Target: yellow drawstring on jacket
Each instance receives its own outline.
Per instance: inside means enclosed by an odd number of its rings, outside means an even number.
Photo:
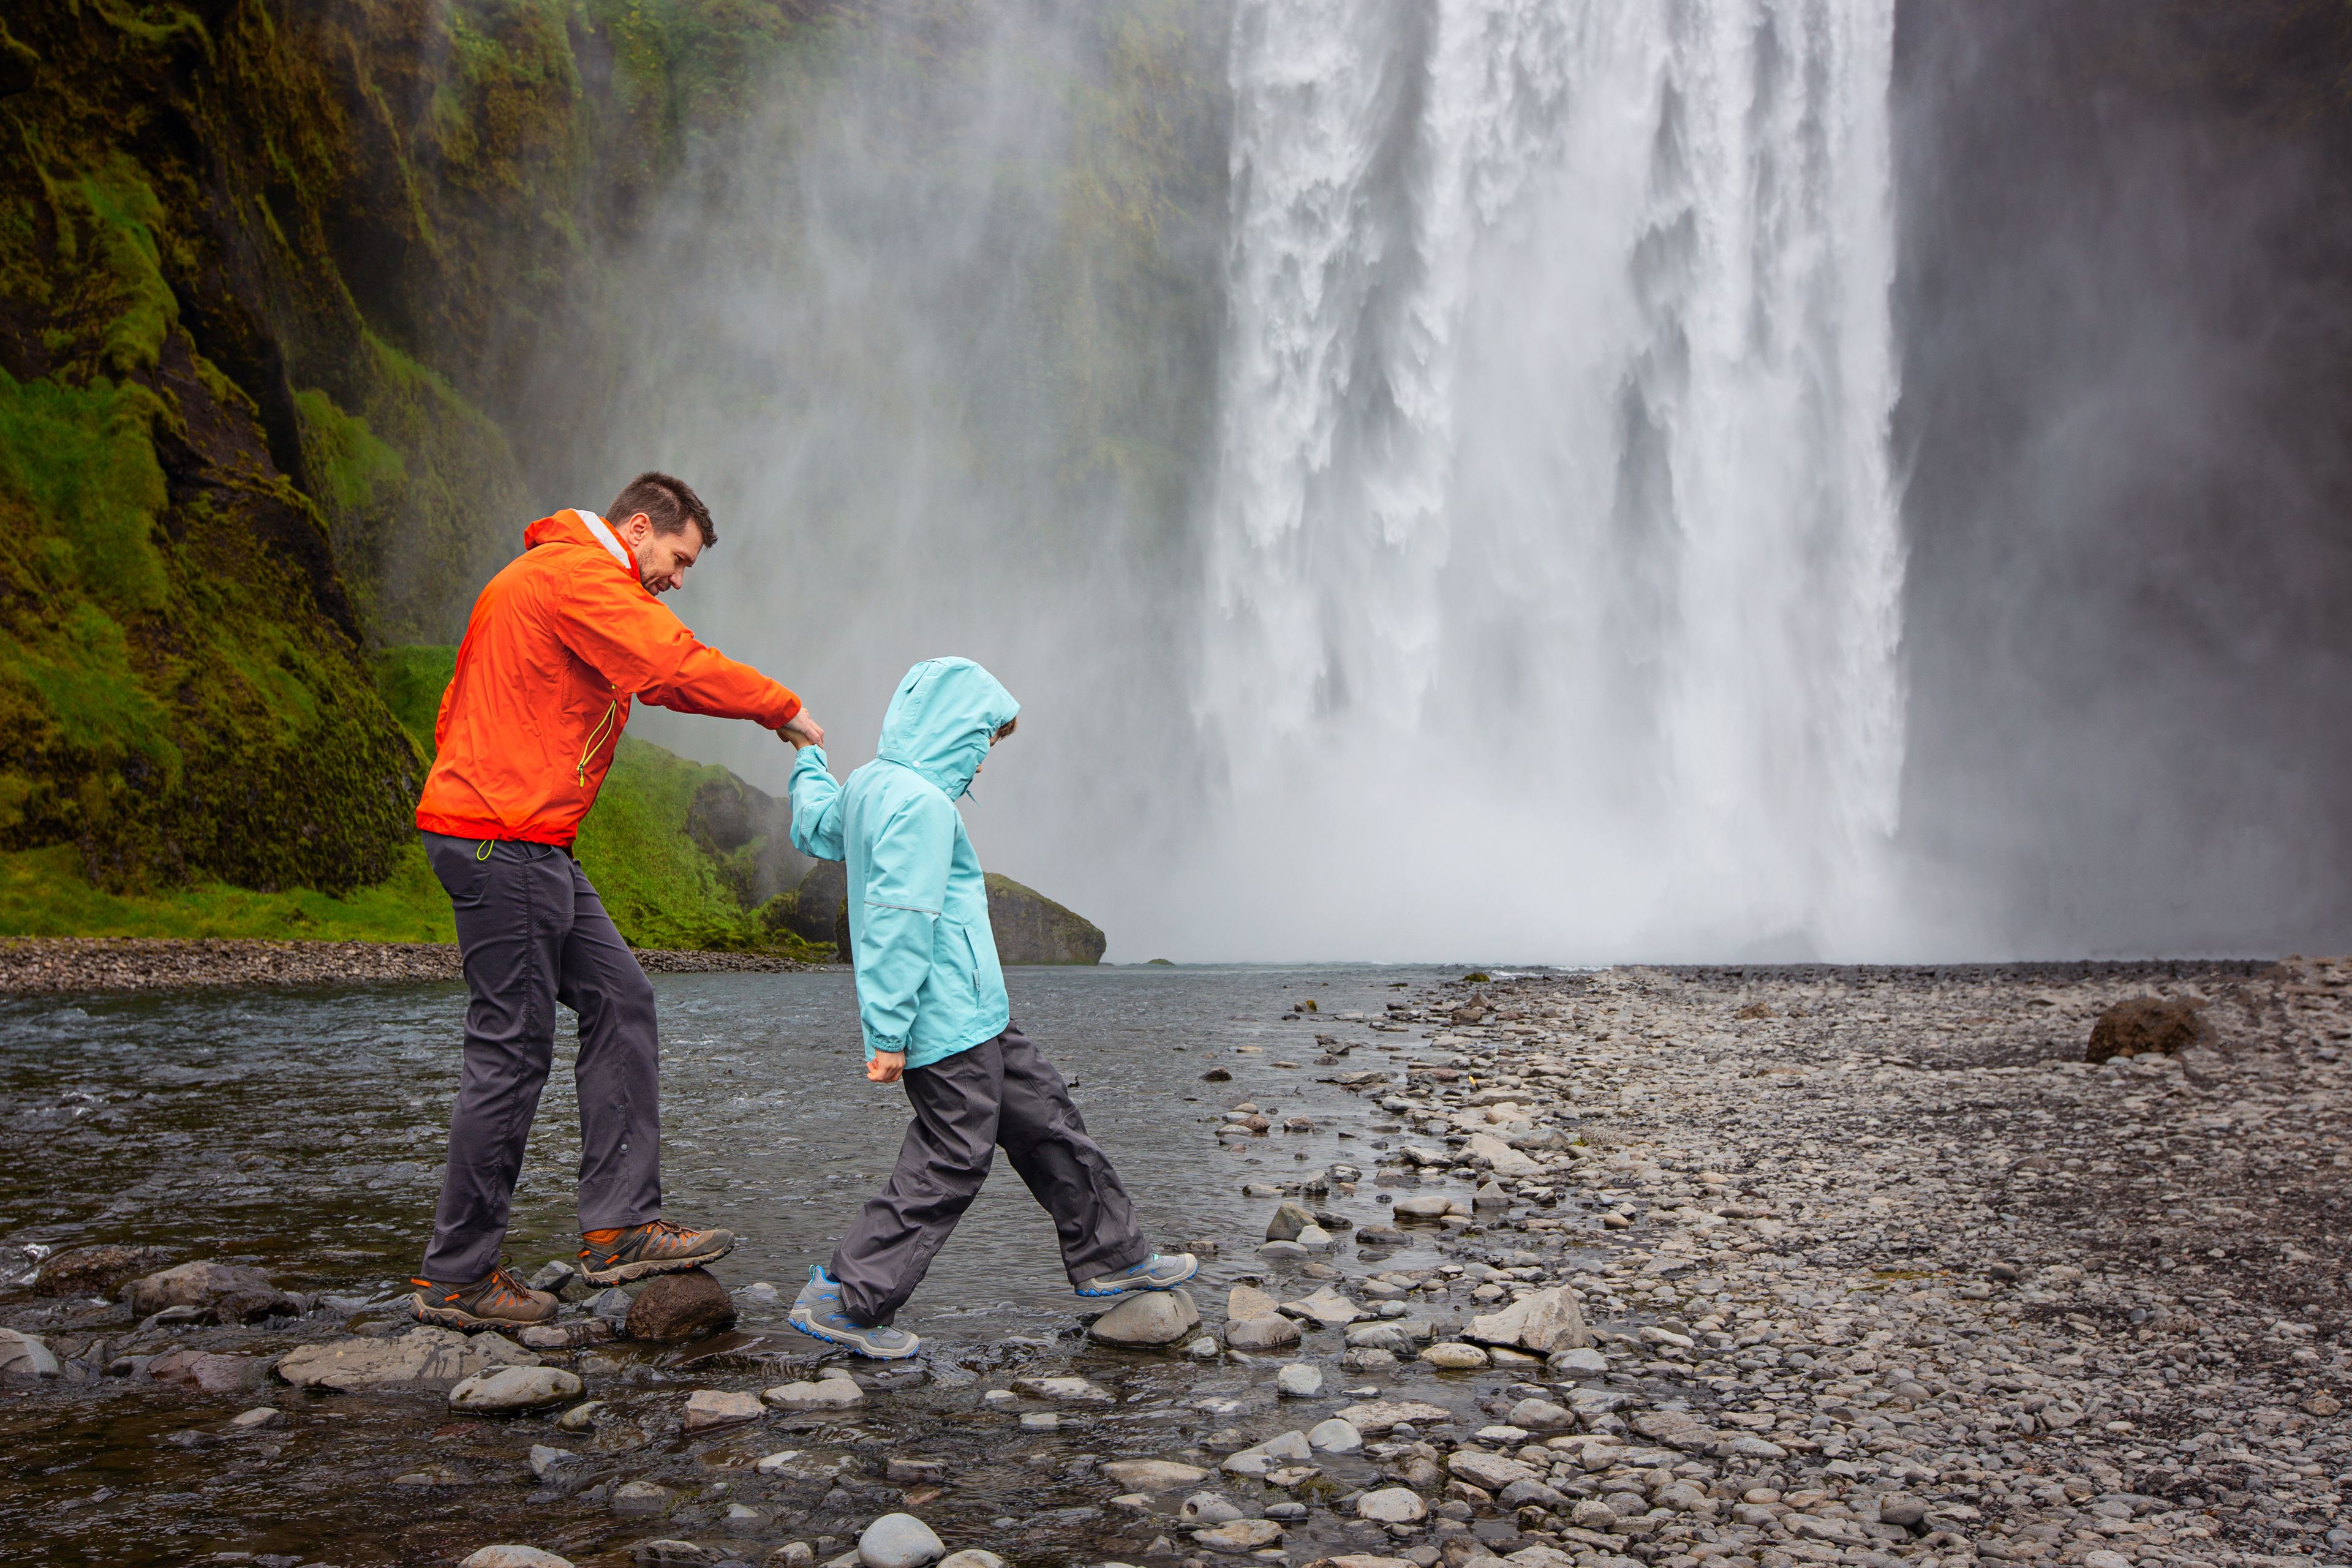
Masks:
[[[586,766],[606,734],[608,726],[612,726],[617,718],[618,705],[616,699],[609,703],[607,711],[592,734],[584,747],[575,769],[576,779],[581,787],[586,788]]]

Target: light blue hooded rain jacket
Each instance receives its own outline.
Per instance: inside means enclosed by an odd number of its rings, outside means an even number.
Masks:
[[[877,758],[837,785],[819,747],[800,750],[790,783],[793,842],[806,855],[846,863],[847,907],[866,1053],[905,1051],[908,1069],[922,1068],[996,1037],[1009,1025],[1009,1005],[991,927],[983,874],[956,805],[989,752],[991,738],[1020,710],[1009,692],[979,664],[949,657],[918,663],[902,679],[885,715]]]

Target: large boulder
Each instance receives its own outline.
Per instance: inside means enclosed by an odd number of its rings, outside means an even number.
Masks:
[[[992,873],[986,877],[990,919],[1002,964],[1094,964],[1099,963],[1108,942],[1100,929],[1066,907],[1006,877]]]
[[[347,1338],[299,1347],[279,1360],[274,1369],[278,1376],[297,1387],[319,1387],[341,1393],[415,1387],[445,1390],[481,1373],[503,1366],[537,1366],[541,1359],[494,1332],[469,1336],[452,1330],[423,1325],[395,1338]]]
[[[660,1343],[686,1342],[731,1327],[737,1320],[736,1305],[724,1287],[705,1269],[697,1269],[656,1277],[643,1287],[627,1310],[625,1331],[630,1339]]]
[[[2203,1014],[2207,1004],[2200,1000],[2141,996],[2127,999],[2105,1009],[2094,1023],[2084,1059],[2095,1065],[2115,1058],[2151,1053],[2172,1055],[2212,1043],[2212,1028]]]
[[[803,876],[792,896],[780,910],[783,927],[814,944],[836,943],[845,961],[847,955],[845,931],[845,866],[839,861],[816,860]]]
[[[274,1315],[297,1313],[299,1306],[257,1269],[207,1261],[186,1263],[138,1279],[125,1289],[129,1306],[142,1317],[173,1307],[187,1306],[201,1309],[223,1323],[240,1323]]]

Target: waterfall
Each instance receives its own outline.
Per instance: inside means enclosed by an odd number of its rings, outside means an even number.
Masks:
[[[1311,946],[1352,954],[1512,952],[1532,957],[1866,955],[1901,944],[1882,920],[1902,755],[1901,546],[1887,435],[1898,383],[1888,302],[1894,259],[1889,114],[1893,0],[1242,0],[1233,33],[1232,219],[1218,462],[1206,526],[1196,713],[1229,793],[1215,875],[1250,889],[1227,931],[1294,931],[1318,910]]]

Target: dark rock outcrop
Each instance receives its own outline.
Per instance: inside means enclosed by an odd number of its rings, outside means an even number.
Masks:
[[[1092,964],[1099,963],[1108,943],[1101,930],[1069,909],[1006,877],[992,872],[986,877],[991,922],[1002,964]]]
[[[2200,1001],[2145,996],[2126,999],[2105,1009],[2095,1022],[2084,1059],[2095,1065],[2118,1057],[2130,1057],[2152,1052],[2171,1055],[2212,1042],[2212,1029],[2204,1014],[2206,1004]]]

